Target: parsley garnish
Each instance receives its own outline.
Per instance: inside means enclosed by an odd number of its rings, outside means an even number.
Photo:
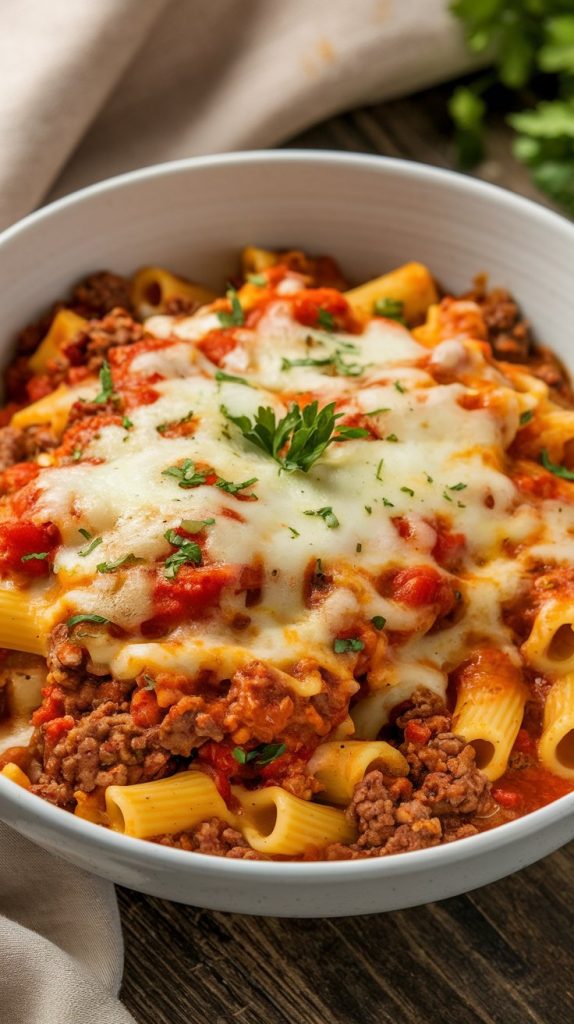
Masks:
[[[323,578],[325,574],[323,568],[321,559],[317,557],[315,568],[315,574],[314,572],[315,577],[319,579]]]
[[[218,370],[215,374],[215,380],[219,382],[228,382],[237,383],[251,388],[254,386],[249,382],[245,378],[225,373],[224,371]]]
[[[193,418],[194,414],[193,410],[190,410],[186,415],[176,420],[164,422],[156,426],[156,431],[161,434],[164,434],[168,430],[189,422]]]
[[[317,312],[317,320],[320,327],[329,332],[335,331],[335,319],[332,313],[323,308],[319,308]]]
[[[27,562],[33,560],[44,560],[49,557],[49,552],[34,552],[21,556],[21,562]]]
[[[467,488],[467,484],[460,482],[454,485],[451,485],[447,488],[451,491],[461,491]]]
[[[333,355],[325,358],[317,359],[310,357],[306,357],[294,359],[282,358],[281,369],[286,370],[296,367],[330,367],[334,369],[336,375],[352,377],[360,376],[364,371],[365,367],[357,363],[345,363],[341,352],[336,351]]]
[[[171,579],[176,577],[181,567],[186,564],[200,565],[202,561],[202,554],[201,549],[197,543],[191,541],[177,533],[173,528],[165,532],[164,537],[171,544],[179,549],[167,557],[165,563],[164,574],[166,578]]]
[[[294,528],[290,526],[288,526],[288,528],[291,533],[293,538],[299,537],[301,533]]]
[[[358,542],[357,541],[356,548],[356,553],[361,553],[362,551],[362,543]]]
[[[391,411],[390,407],[380,407],[373,410],[366,412],[365,415],[371,417],[380,414],[386,413]]]
[[[156,686],[155,680],[148,674],[146,673],[142,676],[147,685],[141,688],[146,691],[151,691],[155,690]]]
[[[103,538],[101,537],[95,537],[91,542],[86,549],[78,552],[80,557],[86,557],[94,551],[102,542]],[[92,536],[88,534],[86,539],[90,540]],[[79,531],[85,535],[88,532],[81,530]]]
[[[213,518],[202,520],[183,520],[180,527],[189,533],[194,534],[202,531],[204,527],[215,524],[215,519]]]
[[[216,483],[216,486],[227,493],[235,494],[242,490],[243,490],[257,482],[258,478],[255,477],[239,483],[235,483],[219,478]],[[248,496],[256,499],[255,495]]]
[[[406,389],[405,388],[401,383],[401,382],[397,380],[394,382],[394,386],[397,391],[402,394],[406,393]]]
[[[246,416],[233,416],[222,406],[222,410],[228,419],[240,429],[245,439],[273,458],[287,472],[301,471],[307,472],[332,442],[367,437],[369,432],[363,429],[343,426],[337,427],[336,422],[343,414],[336,414],[334,401],[319,411],[318,402],[314,401],[302,409],[297,405],[293,404],[285,417],[277,421],[275,411],[270,407],[259,407],[253,422]]]
[[[384,458],[381,458],[378,464],[376,472],[376,479],[380,481],[382,481],[382,475],[381,475],[384,462]]]
[[[385,497],[383,497],[382,500],[384,506],[387,507],[394,507],[394,503],[393,503]]]
[[[399,440],[396,434],[392,433],[388,435],[387,434],[386,440],[390,442],[395,443],[399,441]]]
[[[195,464],[191,459],[185,459],[181,466],[176,465],[162,471],[162,475],[174,477],[178,482],[178,486],[182,488],[193,488],[204,484],[208,474],[207,471],[196,471]]]
[[[126,416],[124,416],[122,420],[122,427],[127,430],[128,430],[132,429],[134,425],[132,421]]]
[[[252,764],[259,767],[263,767],[273,762],[286,751],[286,747],[285,743],[277,743],[273,744],[262,744],[250,751],[245,751],[239,747],[233,747],[232,754],[235,760],[241,765]]]
[[[521,413],[519,420],[520,427],[527,425],[533,418],[534,414],[533,410],[526,410]]]
[[[110,401],[117,401],[119,396],[114,392],[111,371],[108,361],[104,359],[99,375],[101,392],[92,400],[98,404],[104,404]]]
[[[403,492],[406,493],[412,497],[414,497],[415,492],[414,491],[414,490],[406,486],[403,486],[399,489]]]
[[[425,472],[425,476],[427,481],[429,484],[433,483],[433,479],[429,474]]]
[[[77,462],[81,460],[83,453],[82,449],[77,448],[73,450],[72,455],[72,461]]]
[[[364,508],[368,515],[371,515],[372,513],[372,506],[365,505]]]
[[[383,616],[379,615],[375,615],[370,620],[374,627],[379,631],[383,629],[386,624],[386,620]]]
[[[98,572],[103,573],[112,573],[123,567],[126,567],[143,561],[143,559],[136,556],[132,553],[131,552],[113,562],[105,562],[99,563],[96,567]]]
[[[264,287],[268,284],[268,280],[264,274],[247,274],[247,281],[257,287]]]
[[[245,320],[244,312],[241,305],[237,292],[234,288],[229,288],[226,295],[231,305],[231,311],[217,311],[217,318],[223,327],[227,327],[240,326],[244,324]]]
[[[405,323],[403,316],[404,310],[404,301],[387,297],[378,299],[374,302],[373,309],[374,316],[379,316]]]
[[[67,620],[67,624],[68,628],[72,628],[76,625],[83,622],[88,622],[98,624],[104,624],[109,623],[110,620],[98,614],[89,614],[78,614],[73,616]]]
[[[446,490],[443,490],[443,498],[448,501],[451,502],[453,501],[452,497],[448,494]]]
[[[566,467],[552,462],[549,456],[547,449],[543,449],[540,456],[540,460],[544,468],[556,476],[569,481],[574,481],[574,473]]]
[[[365,645],[361,639],[355,637],[353,638],[337,638],[334,640],[333,647],[334,653],[339,654],[353,652],[359,652],[363,650]]]
[[[340,526],[339,521],[333,511],[332,507],[328,506],[317,510],[308,510],[304,512],[305,515],[310,516],[317,516],[323,518],[328,528],[332,529]]]

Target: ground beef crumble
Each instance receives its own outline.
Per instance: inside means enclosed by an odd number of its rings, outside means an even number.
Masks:
[[[218,818],[213,818],[200,824],[190,831],[181,832],[171,835],[164,835],[153,837],[153,841],[161,845],[167,846],[188,851],[227,857],[233,859],[263,860],[268,858],[254,850],[249,846],[239,831],[231,827],[224,821]]]

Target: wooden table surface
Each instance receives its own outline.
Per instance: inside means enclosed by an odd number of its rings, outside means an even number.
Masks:
[[[572,936],[574,893],[574,848],[574,844],[516,875],[467,895],[402,912],[333,920],[263,919],[198,910],[121,889],[119,893],[126,948],[123,1000],[139,1024],[397,1024],[571,1024],[574,1020],[574,964]],[[444,103],[450,88],[442,86],[415,97],[341,115],[293,140],[289,145],[385,154],[452,168],[453,155]],[[544,201],[531,184],[526,173],[510,156],[511,139],[501,120],[493,125],[489,155],[478,176]]]

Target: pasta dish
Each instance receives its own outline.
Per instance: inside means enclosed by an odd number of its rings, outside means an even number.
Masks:
[[[19,337],[17,355],[7,371],[0,451],[0,771],[6,778],[74,814],[119,832],[181,849],[247,859],[337,859],[370,857],[417,850],[476,834],[540,807],[574,788],[574,402],[568,378],[554,355],[535,343],[511,296],[479,279],[463,297],[444,296],[425,267],[414,262],[352,289],[331,258],[247,248],[223,296],[161,268],[147,267],[128,279],[106,272],[90,276]]]

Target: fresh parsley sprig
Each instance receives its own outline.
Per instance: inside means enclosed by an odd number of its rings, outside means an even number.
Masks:
[[[253,421],[246,415],[234,416],[223,406],[222,411],[229,421],[239,428],[245,439],[275,460],[283,470],[290,473],[299,470],[306,473],[324,453],[327,447],[333,442],[368,437],[368,431],[362,428],[337,426],[337,421],[343,414],[335,412],[335,403],[331,403],[320,409],[316,400],[302,408],[294,404],[283,418],[277,420],[275,411],[270,407],[259,407]]]
[[[270,764],[286,752],[286,747],[285,743],[273,743],[269,744],[261,744],[250,751],[246,751],[239,747],[233,747],[232,754],[237,763],[243,765],[252,764],[256,767],[263,767]]]

